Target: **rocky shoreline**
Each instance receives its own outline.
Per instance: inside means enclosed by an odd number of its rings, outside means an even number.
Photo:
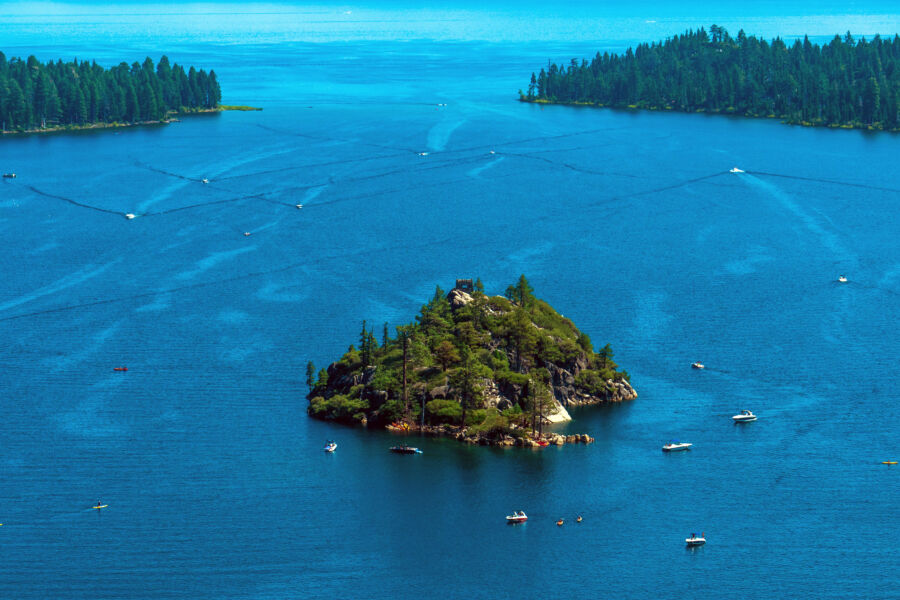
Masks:
[[[419,434],[431,437],[448,437],[467,444],[474,445],[502,447],[542,447],[551,445],[558,446],[579,443],[589,444],[595,442],[594,438],[587,434],[566,434],[546,433],[536,439],[524,436],[515,437],[510,435],[494,438],[469,432],[467,428],[460,431],[457,427],[448,425],[422,426],[417,425],[408,427],[390,425],[385,428],[395,433],[410,434]]]

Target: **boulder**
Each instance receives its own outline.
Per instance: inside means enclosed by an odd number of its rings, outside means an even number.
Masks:
[[[470,294],[462,290],[454,288],[449,292],[447,297],[452,309],[458,309],[472,302],[473,298]]]

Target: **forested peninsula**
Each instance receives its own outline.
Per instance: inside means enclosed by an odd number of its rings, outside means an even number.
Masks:
[[[386,322],[381,330],[381,342],[363,320],[357,347],[352,344],[342,358],[319,372],[311,361],[307,366],[308,414],[313,417],[347,423],[454,436],[461,441],[504,446],[593,441],[587,434],[575,436],[543,435],[544,424],[570,420],[566,407],[636,399],[628,374],[615,364],[609,344],[595,353],[590,337],[536,296],[524,275],[501,296],[486,296],[481,280],[459,280],[448,294],[438,287],[430,301],[421,308],[413,323],[397,327],[393,337]]]
[[[186,70],[163,55],[156,67],[150,58],[129,65],[124,62],[107,70],[94,62],[73,60],[42,63],[33,56],[24,61],[19,58],[8,59],[0,51],[0,129],[3,133],[41,131],[166,121],[174,113],[213,111],[218,110],[221,97],[220,86],[214,71],[196,70],[193,66]]]
[[[533,73],[526,93],[520,91],[520,100],[527,102],[550,103],[690,112],[707,112],[780,119],[789,124],[896,131],[900,130],[900,37],[856,39],[849,33],[835,37],[825,45],[812,44],[807,37],[789,44],[778,37],[770,41],[746,35],[742,29],[734,38],[723,28],[713,25],[708,32],[703,28],[656,43],[640,45],[621,54],[599,53],[590,61],[573,59],[569,65],[550,64],[537,75]]]

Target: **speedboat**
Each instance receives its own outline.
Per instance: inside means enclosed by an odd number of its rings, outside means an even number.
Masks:
[[[324,447],[324,451],[328,453],[334,452],[336,450],[337,446],[336,442],[332,441],[327,441]]]
[[[252,234],[249,232],[245,232],[242,234],[246,237],[248,237]]]
[[[747,410],[742,410],[741,413],[732,417],[735,422],[749,422],[754,421],[758,418],[751,411]]]
[[[701,533],[699,536],[695,533],[691,533],[691,536],[685,539],[685,543],[689,546],[700,546],[706,544],[705,534]]]
[[[507,515],[506,520],[508,524],[522,523],[527,522],[528,518],[524,511],[514,511],[513,515]]]
[[[412,447],[405,445],[395,446],[390,448],[391,452],[403,454],[420,454],[423,452],[416,447]]]
[[[560,519],[556,522],[557,526],[562,526],[564,524],[564,520],[562,519]]]
[[[690,366],[695,369],[705,369],[705,365],[699,362],[695,362]]]
[[[838,281],[838,282],[842,283],[846,283],[848,281],[846,277],[842,275],[843,276],[839,276]]]
[[[295,205],[297,209],[302,209],[303,207],[303,205],[301,204],[297,204]]]
[[[132,213],[128,213],[124,215],[126,219],[130,220],[135,218],[135,215]]]
[[[671,452],[687,450],[692,446],[692,443],[682,443],[676,440],[672,440],[661,448],[665,452]]]
[[[11,178],[16,178],[16,174],[14,173],[5,173],[1,176],[4,178],[13,179]]]
[[[737,167],[734,167],[728,171],[731,173],[744,173],[745,171]]]
[[[210,181],[206,178],[204,178],[201,180],[203,184],[208,184],[209,182]]]
[[[419,152],[418,155],[424,157],[429,155],[429,152]]]

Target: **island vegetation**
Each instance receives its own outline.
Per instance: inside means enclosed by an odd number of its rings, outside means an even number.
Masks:
[[[636,397],[627,373],[617,367],[609,344],[595,353],[589,336],[535,295],[524,275],[501,296],[487,296],[480,281],[457,280],[457,286],[446,295],[438,286],[431,300],[421,308],[415,322],[397,327],[393,336],[385,322],[380,342],[364,320],[358,340],[338,361],[317,372],[313,362],[307,363],[308,413],[315,418],[408,430],[458,432],[461,439],[511,445],[541,437],[544,423],[568,420],[567,406],[632,399]]]
[[[708,112],[780,119],[789,124],[898,131],[900,127],[900,36],[884,39],[877,35],[870,40],[854,38],[849,32],[823,45],[814,44],[806,37],[789,44],[779,37],[770,41],[740,32],[733,38],[724,28],[713,25],[708,32],[703,28],[651,44],[642,44],[621,54],[599,53],[590,61],[573,59],[569,65],[550,64],[532,77],[526,92],[520,92],[521,101],[691,112]]]
[[[215,72],[172,64],[164,55],[156,66],[149,57],[142,63],[123,63],[107,69],[94,62],[73,60],[42,63],[32,55],[26,60],[14,58],[8,60],[0,51],[0,132],[19,132],[91,127],[166,121],[172,114],[220,110],[221,90]]]

